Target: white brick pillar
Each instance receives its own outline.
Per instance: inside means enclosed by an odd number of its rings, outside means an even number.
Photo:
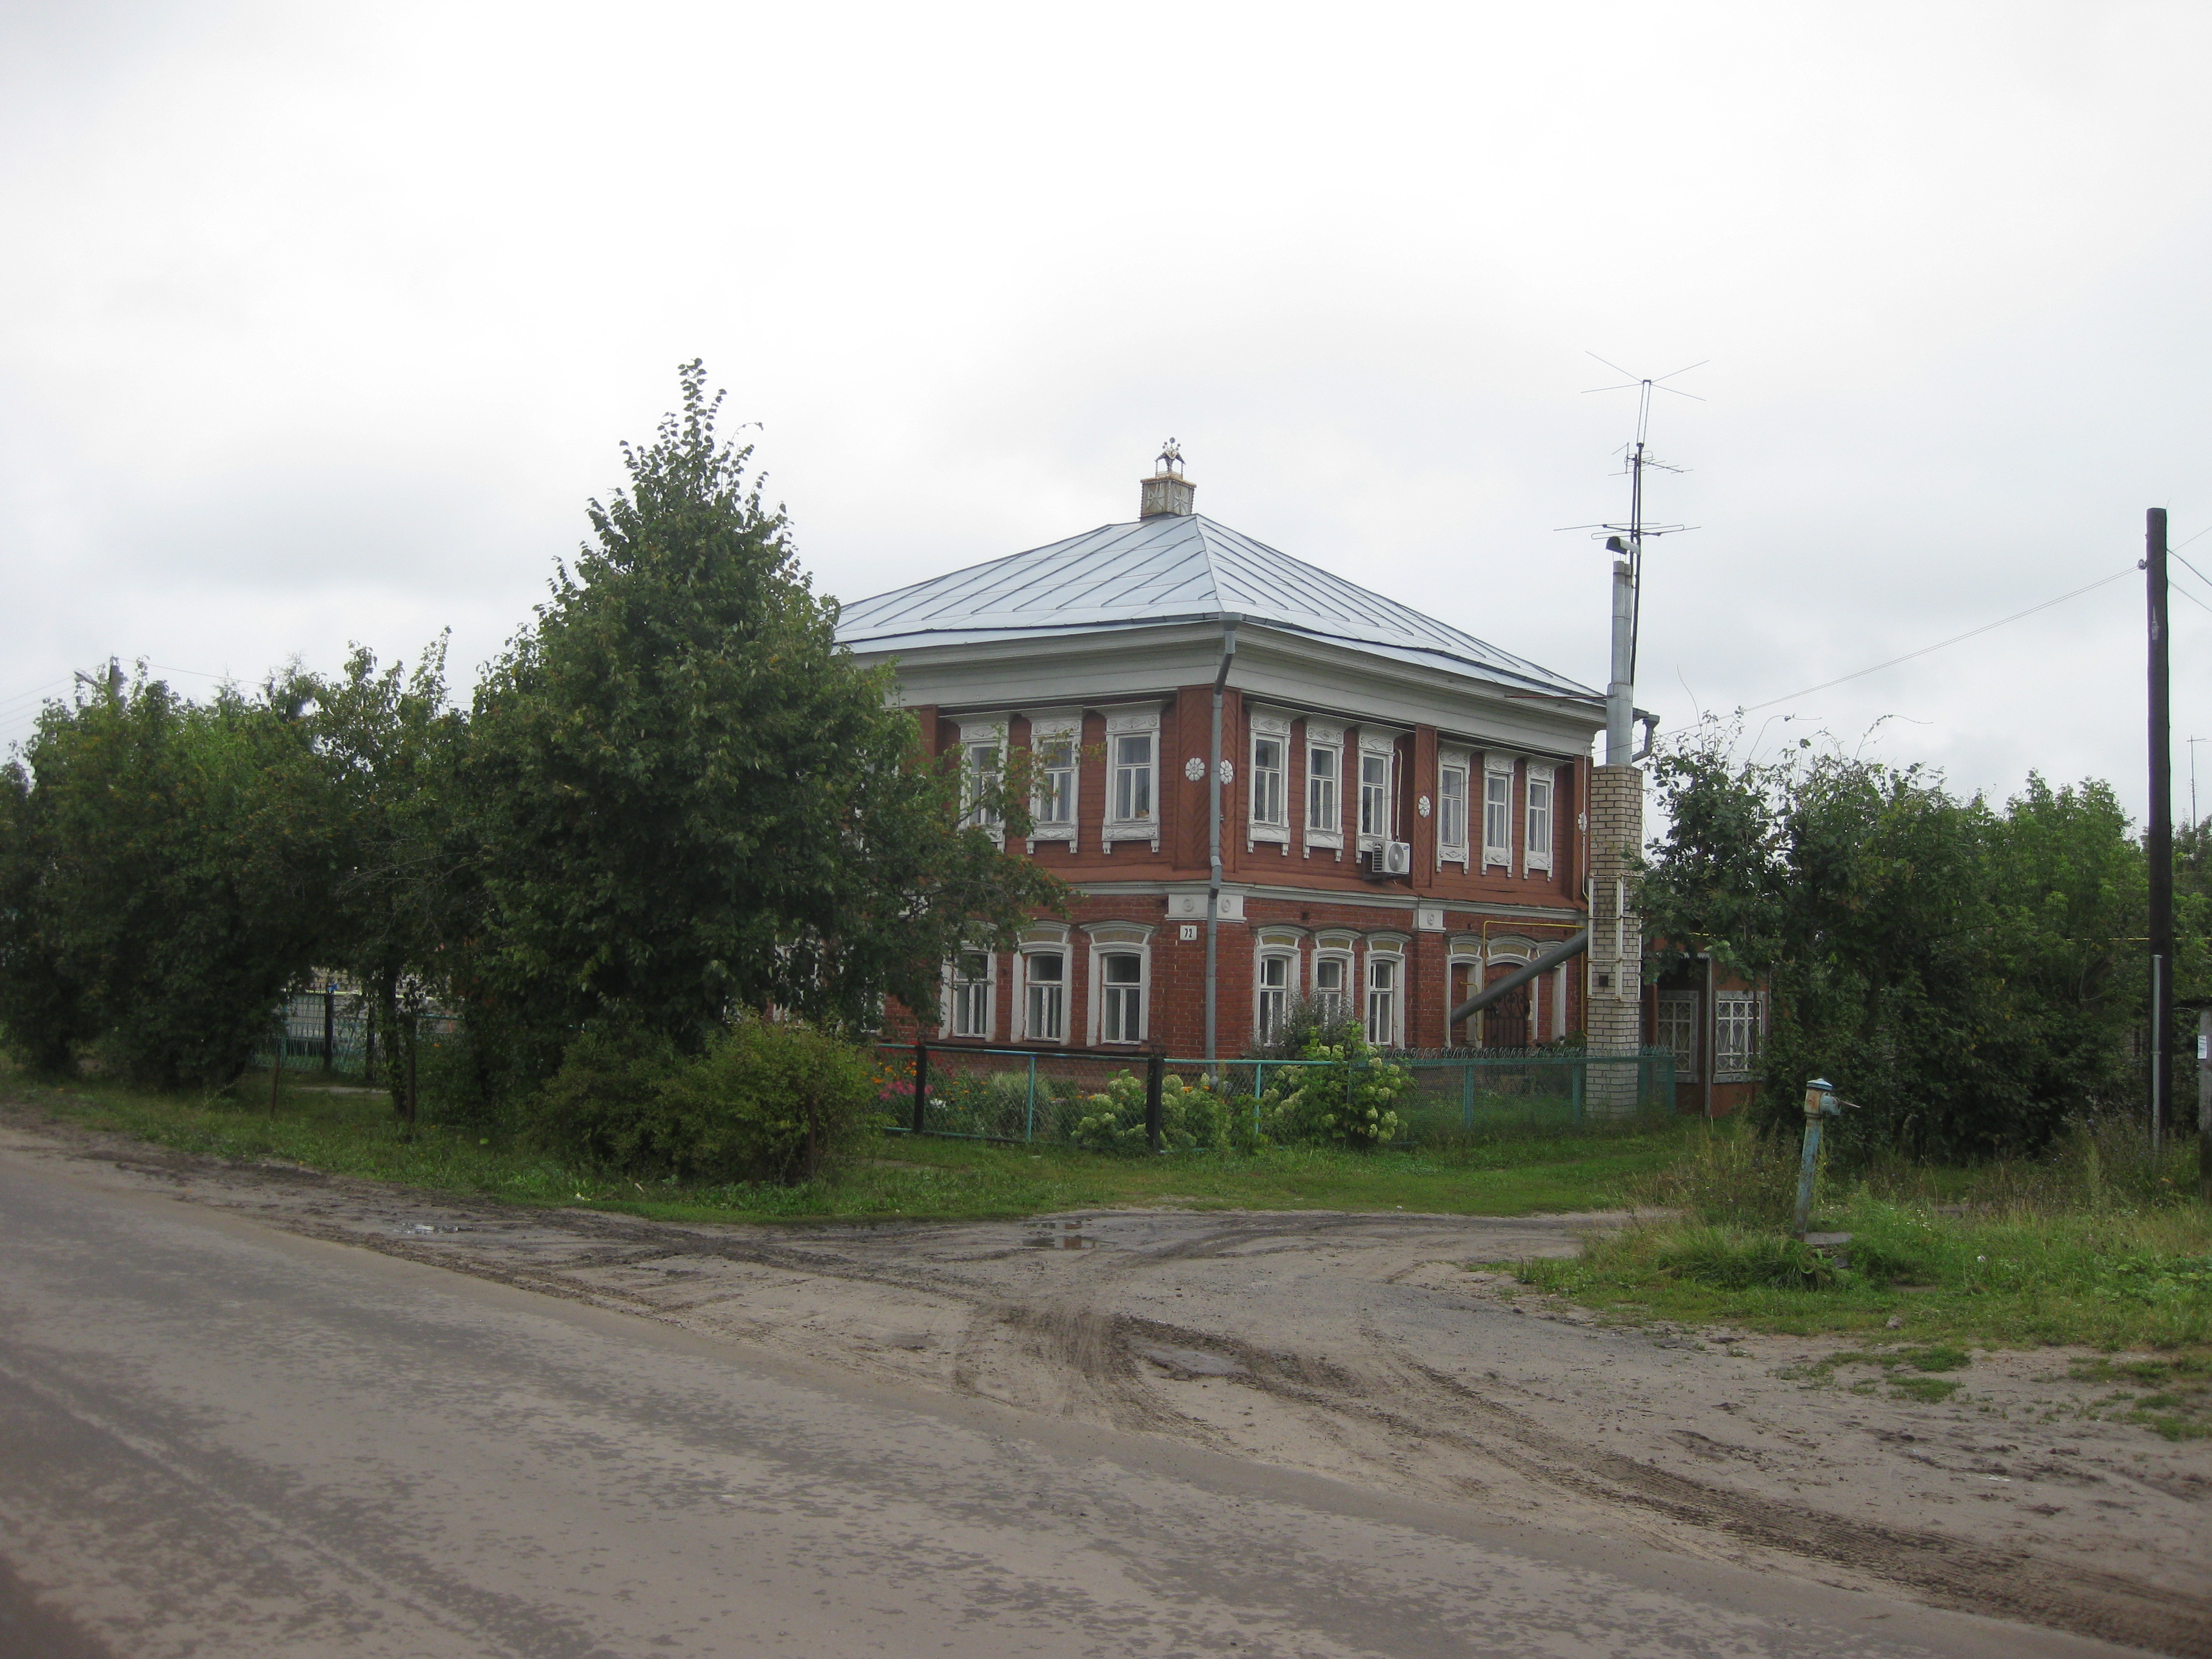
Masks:
[[[1642,844],[1644,773],[1634,766],[1613,765],[1592,769],[1589,830],[1591,939],[1587,957],[1586,1042],[1591,1056],[1635,1056],[1642,1046],[1643,930],[1637,901],[1635,858]],[[1632,1064],[1592,1066],[1587,1097],[1595,1113],[1626,1113],[1637,1108],[1637,1068]]]

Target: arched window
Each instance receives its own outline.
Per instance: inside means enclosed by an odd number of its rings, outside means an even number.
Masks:
[[[1094,1043],[1103,1045],[1138,1044],[1149,1036],[1149,947],[1152,928],[1139,924],[1111,923],[1090,926],[1091,940],[1090,1006]]]

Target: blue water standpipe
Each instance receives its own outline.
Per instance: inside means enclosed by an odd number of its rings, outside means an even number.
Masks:
[[[1838,1101],[1828,1080],[1818,1078],[1807,1085],[1804,1106],[1805,1121],[1800,1176],[1795,1213],[1795,1237],[1802,1241],[1808,1232],[1813,1192],[1825,1118],[1839,1116],[1843,1103]]]

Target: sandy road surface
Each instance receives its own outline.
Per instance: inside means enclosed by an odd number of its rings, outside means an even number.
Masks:
[[[2101,1424],[2028,1434],[2022,1419],[2051,1362],[1969,1376],[2014,1415],[1872,1401],[1777,1379],[1788,1345],[1649,1336],[1516,1312],[1453,1262],[1573,1249],[1574,1221],[1128,1212],[1013,1225],[785,1230],[695,1228],[458,1203],[278,1169],[228,1169],[64,1131],[15,1130],[3,1137],[5,1444],[76,1446],[47,1464],[9,1456],[0,1548],[28,1585],[66,1590],[88,1630],[133,1632],[118,1653],[191,1652],[191,1609],[228,1598],[276,1620],[257,1652],[793,1651],[802,1624],[833,1651],[1553,1652],[1976,1650],[1990,1626],[1913,1610],[1899,1595],[2180,1652],[2209,1651],[2204,1457]],[[215,1492],[314,1541],[297,1561],[263,1542],[270,1587],[247,1594],[237,1553],[175,1530],[184,1492]],[[738,1560],[750,1608],[773,1608],[788,1635],[720,1623]],[[240,1214],[308,1237],[371,1246],[386,1261],[235,1224]],[[516,1609],[518,1636],[468,1622],[471,1599]],[[133,1588],[112,1564],[183,1553]],[[153,1460],[137,1474],[73,1475],[106,1456]],[[2003,1641],[2022,1652],[2064,1639],[2014,1631]],[[1501,1572],[1534,1599],[1506,1607]]]

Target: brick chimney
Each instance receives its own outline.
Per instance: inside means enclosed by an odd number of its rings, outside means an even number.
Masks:
[[[1182,477],[1181,450],[1172,437],[1165,444],[1158,459],[1156,474],[1140,482],[1140,519],[1164,516],[1191,516],[1195,487]]]

